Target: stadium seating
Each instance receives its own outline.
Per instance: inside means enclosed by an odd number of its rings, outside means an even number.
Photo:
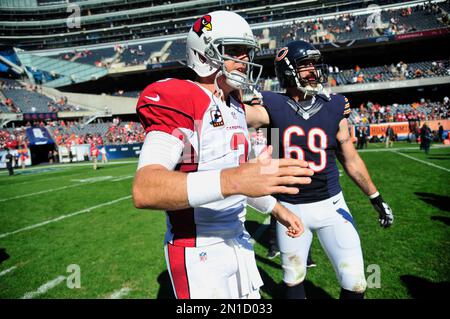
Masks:
[[[0,113],[9,113],[10,111],[6,105],[1,102],[0,103]]]
[[[1,90],[5,97],[11,99],[16,107],[19,107],[22,113],[49,113],[49,106],[52,106],[54,111],[82,110],[81,108],[72,106],[68,104],[58,103],[54,101],[46,96],[35,91],[31,91],[26,89],[21,88],[17,89],[8,89]]]
[[[441,102],[426,102],[424,101],[420,103],[408,104],[394,104],[385,106],[375,105],[371,102],[365,103],[365,110],[354,108],[349,117],[350,124],[357,125],[364,121],[366,124],[383,123],[396,122],[398,113],[404,115],[402,122],[412,118],[417,118],[424,121],[427,120],[435,120],[446,119],[450,116],[449,111],[449,105]],[[375,113],[380,113],[380,117],[378,120]],[[366,120],[362,121],[365,116]]]
[[[269,29],[270,39],[274,40],[278,48],[293,39],[300,39],[322,43],[370,38],[376,36],[398,34],[446,27],[441,19],[437,19],[439,15],[425,6],[416,6],[409,9],[386,10],[381,12],[381,20],[384,26],[376,30],[367,28],[367,20],[369,14],[358,15],[354,14],[339,14],[332,16],[323,17],[319,14],[312,20],[304,20],[305,15],[312,14],[303,8],[289,8],[289,14],[295,17],[289,21],[284,20],[284,24],[280,25],[279,21],[287,17],[280,12],[276,11],[273,17],[262,9],[262,13],[255,13],[256,17],[265,21],[269,15],[271,20],[264,22],[268,25],[254,27],[254,35],[261,39],[263,30]],[[114,40],[113,36],[117,36],[121,31],[104,29],[106,33],[111,32],[110,47],[98,49],[90,48],[85,55],[84,49],[77,52],[71,51],[58,54],[57,57],[85,64],[98,65],[103,61],[102,66],[110,66],[106,61],[122,62],[126,65],[132,65],[150,63],[157,63],[185,59],[184,45],[185,39],[183,33],[187,32],[192,22],[192,20],[173,23],[157,25],[139,25],[139,31],[131,33],[131,39],[143,39],[141,44],[134,44],[125,49],[121,55],[117,56],[114,47],[114,43],[124,45],[130,37],[130,33],[125,33],[121,41]],[[149,60],[151,54],[160,50],[168,41],[162,36],[159,41],[156,37],[166,34],[174,35],[179,34],[178,40],[175,40],[168,50],[168,58]],[[98,38],[99,41],[108,41],[108,36],[97,34],[89,34],[90,39]],[[444,8],[449,7],[448,2],[439,5]],[[135,49],[139,45],[143,48],[139,51]],[[243,15],[253,16],[242,11]]]

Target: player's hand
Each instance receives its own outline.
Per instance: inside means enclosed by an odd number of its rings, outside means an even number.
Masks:
[[[311,177],[315,172],[309,168],[306,161],[294,159],[273,159],[271,155],[273,150],[271,145],[260,156],[251,162],[242,164],[236,168],[222,170],[221,179],[221,184],[222,194],[226,197],[232,195],[240,194],[252,197],[257,197],[275,194],[296,194],[299,192],[298,185],[311,184]]]
[[[289,237],[296,238],[303,234],[304,230],[303,224],[300,218],[291,211],[279,203],[277,203],[272,211],[272,214],[277,220],[279,222],[287,228],[286,233]]]
[[[378,195],[378,196],[370,200],[373,206],[378,213],[379,215],[379,220],[380,226],[386,228],[393,224],[394,218],[392,210],[389,206],[383,199],[381,195]]]

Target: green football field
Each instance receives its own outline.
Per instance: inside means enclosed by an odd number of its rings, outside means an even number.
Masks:
[[[136,158],[108,163],[95,172],[90,164],[40,166],[16,171],[15,176],[8,176],[5,170],[0,171],[0,298],[172,298],[171,286],[164,260],[163,239],[165,228],[165,216],[162,212],[135,209],[131,200],[131,186],[137,163]],[[341,180],[347,203],[354,217],[361,239],[370,287],[366,294],[366,298],[402,298],[437,297],[449,288],[450,274],[450,215],[450,148],[432,148],[428,156],[419,150],[417,144],[395,143],[398,149],[386,151],[382,144],[374,145],[360,153],[382,195],[394,211],[395,223],[390,229],[379,228],[377,215],[369,201],[344,173]],[[247,217],[247,228],[254,238],[258,265],[265,284],[261,291],[264,298],[282,298],[282,274],[279,257],[272,260],[266,258],[268,245],[267,216],[249,210]],[[317,267],[308,269],[306,285],[308,298],[338,298],[339,286],[330,263],[315,237],[312,251]]]

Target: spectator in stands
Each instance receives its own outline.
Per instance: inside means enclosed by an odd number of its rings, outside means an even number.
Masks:
[[[5,157],[6,165],[7,168],[10,176],[14,174],[13,164],[14,162],[14,156],[11,154],[9,149],[7,147],[6,151],[7,153]]]
[[[55,149],[53,151],[53,161],[54,163],[58,163],[59,161],[59,156],[57,147],[55,147]]]
[[[95,144],[92,143],[91,146],[91,154],[93,165],[93,169],[96,170],[97,170],[97,166],[99,151]]]
[[[14,163],[15,168],[18,168],[19,166],[20,154],[19,150],[20,152],[20,149],[15,153],[14,158]]]
[[[387,128],[386,131],[385,135],[386,141],[386,148],[393,147],[395,138],[395,134],[393,128],[389,124]]]
[[[29,152],[27,147],[25,143],[20,149],[19,147],[18,154],[20,154],[20,160],[22,169],[25,169],[26,165],[26,161],[29,156]]]
[[[100,150],[100,151],[102,158],[102,163],[107,163],[108,161],[106,148],[104,145]]]
[[[443,138],[444,129],[441,123],[439,121],[438,126],[439,126],[438,129],[438,134],[439,142],[441,142],[442,143],[444,139]]]
[[[53,151],[51,150],[49,150],[48,155],[48,160],[50,164],[53,164]]]
[[[426,154],[429,154],[429,151],[432,139],[432,133],[430,128],[424,123],[422,127],[420,132],[420,136],[421,140],[420,149],[425,151]]]
[[[365,126],[359,126],[356,132],[357,144],[357,149],[363,149],[364,147],[367,148],[367,131]]]

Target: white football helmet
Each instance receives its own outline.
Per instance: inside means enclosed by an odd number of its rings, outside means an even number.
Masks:
[[[228,84],[235,89],[242,89],[253,88],[257,83],[262,71],[262,65],[253,63],[254,56],[259,47],[248,24],[244,18],[233,12],[227,11],[215,11],[205,15],[197,20],[188,33],[186,49],[187,57],[187,65],[191,68],[201,77],[207,77],[219,70],[225,75]],[[242,45],[248,47],[248,51],[249,61],[243,61],[224,54],[226,45]],[[224,60],[232,60],[241,63],[246,64],[246,75],[236,70],[229,72],[225,69]]]

